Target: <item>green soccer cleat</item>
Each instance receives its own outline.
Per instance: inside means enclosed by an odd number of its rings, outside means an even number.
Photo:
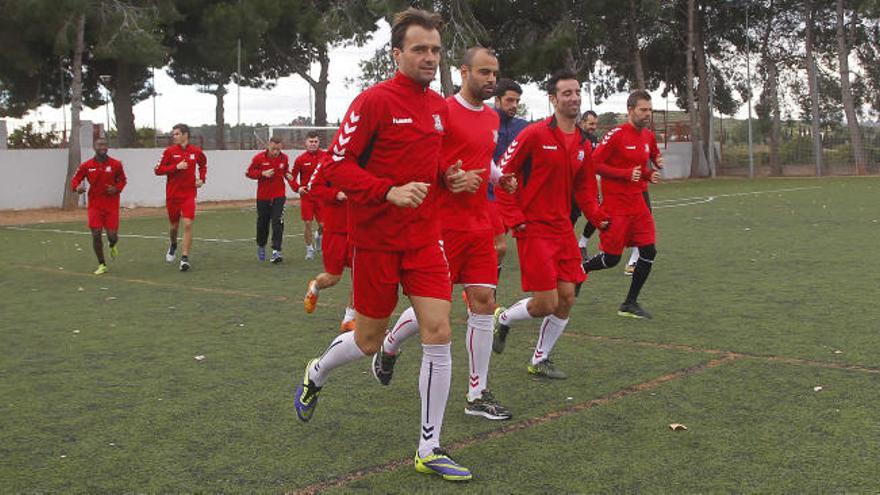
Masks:
[[[108,270],[107,266],[106,265],[102,263],[103,264],[99,264],[97,269],[93,272],[96,275],[101,275],[107,272]]]
[[[529,374],[541,377],[552,379],[567,379],[567,374],[555,367],[554,363],[548,358],[536,364],[531,364],[527,367]]]
[[[414,459],[415,470],[420,473],[431,474],[436,474],[448,481],[468,481],[472,479],[472,474],[470,470],[460,465],[451,459],[446,452],[438,447],[433,449],[432,454],[421,458],[417,452]]]
[[[493,337],[492,350],[496,353],[500,354],[504,351],[506,344],[506,339],[510,330],[509,326],[501,324],[499,318],[501,314],[506,308],[498,306],[493,315]]]
[[[113,260],[117,259],[119,255],[119,253],[117,245],[114,245],[110,247],[110,255]]]
[[[620,306],[617,314],[619,316],[637,319],[652,319],[652,315],[641,307],[637,302],[625,302]]]

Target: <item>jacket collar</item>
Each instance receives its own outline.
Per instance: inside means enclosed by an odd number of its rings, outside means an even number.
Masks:
[[[544,121],[550,130],[554,131],[558,129],[558,122],[554,113],[554,115],[548,118]],[[588,138],[586,134],[579,126],[575,125],[575,131],[579,136],[579,143],[583,144]],[[561,129],[559,132],[562,133]]]
[[[412,79],[404,74],[398,70],[392,79],[393,83],[401,86],[415,92],[419,92],[424,93],[428,91],[429,87],[421,84]]]

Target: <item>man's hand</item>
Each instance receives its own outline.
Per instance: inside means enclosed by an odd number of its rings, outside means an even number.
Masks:
[[[640,181],[642,172],[640,167],[636,167],[632,169],[631,180],[633,182],[638,182]]]
[[[293,175],[289,172],[285,174],[285,178],[289,181],[292,181],[293,179]]]
[[[307,190],[306,186],[301,186],[297,189],[297,193],[300,195],[303,195],[306,191]]]
[[[654,162],[655,166],[659,169],[663,169],[664,167],[664,159],[662,155],[658,155]]]
[[[411,182],[401,186],[396,186],[391,188],[386,195],[386,200],[399,207],[414,208],[419,206],[424,200],[427,195],[430,184],[422,182]]]
[[[82,194],[86,192],[86,188],[85,185],[80,185],[76,190],[76,191],[78,194]]]
[[[483,181],[482,175],[481,174],[487,170],[485,169],[467,170],[464,175],[464,191],[470,193],[475,193],[480,187]]]
[[[650,182],[655,184],[659,182],[661,179],[661,175],[659,171],[653,171],[650,178]]]
[[[344,192],[340,191],[336,193],[336,200],[342,202],[340,201],[344,201],[348,198],[347,197]]]
[[[596,227],[601,231],[607,230],[610,226],[611,223],[610,220],[604,220]]]
[[[513,172],[508,174],[502,174],[498,182],[499,186],[506,192],[510,194],[514,194],[518,186],[518,182]]]
[[[275,172],[274,168],[270,168],[272,169],[269,169],[262,171],[261,175],[267,178],[270,178],[274,176]]]
[[[115,185],[107,185],[106,188],[106,193],[109,195],[113,195],[117,193],[117,189]]]
[[[459,160],[457,162],[447,169],[444,177],[447,188],[449,188],[451,192],[456,193],[464,190],[465,182],[465,172],[461,170],[462,162],[463,161]]]
[[[514,226],[513,230],[517,232],[521,232],[525,230],[526,226],[526,224],[524,223],[522,223],[515,226]]]
[[[189,164],[184,160],[183,160],[177,164],[176,167],[177,170],[184,170],[188,168]]]
[[[196,179],[195,184],[197,188],[201,188],[204,184],[204,183],[205,182],[200,179]]]

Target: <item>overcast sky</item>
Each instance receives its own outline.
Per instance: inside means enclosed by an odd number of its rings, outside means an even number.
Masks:
[[[278,80],[277,84],[271,91],[241,87],[241,122],[249,124],[258,123],[283,126],[299,116],[310,116],[309,85],[296,75]],[[191,125],[213,124],[215,119],[215,96],[198,92],[195,87],[177,85],[163,70],[159,69],[154,72],[158,95],[155,100],[156,122],[160,130],[167,131],[173,125],[181,121]],[[370,42],[361,47],[351,46],[333,49],[330,53],[331,62],[329,73],[330,82],[327,105],[328,121],[333,122],[340,120],[358,91],[357,87],[345,88],[344,79],[359,76],[358,62],[369,57],[390,38],[390,27],[382,20]],[[26,122],[44,121],[47,125],[55,124],[60,131],[64,117],[61,111],[44,105],[33,111],[23,119],[7,119],[12,129]],[[534,85],[526,85],[522,99],[532,117],[537,118],[549,115],[547,96]],[[153,127],[153,114],[154,102],[152,98],[141,102],[134,107],[135,123],[137,127]],[[225,100],[225,116],[227,124],[234,125],[238,120],[238,102],[236,85],[230,85]],[[618,94],[592,109],[598,112],[624,112],[626,95]],[[107,119],[107,108],[102,106],[95,109],[84,108],[82,119],[104,124]],[[666,107],[666,103],[659,93],[653,93],[655,108],[662,109]],[[591,107],[585,93],[582,111]],[[674,99],[670,98],[670,110],[675,109]],[[433,87],[439,90],[439,76]],[[313,73],[317,75],[319,66],[314,66]],[[459,81],[457,73],[453,71],[454,80]],[[110,118],[114,119],[111,107]],[[66,113],[69,120],[69,106]]]

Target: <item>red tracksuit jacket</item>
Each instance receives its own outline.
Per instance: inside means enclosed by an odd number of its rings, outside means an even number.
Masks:
[[[447,117],[447,105],[440,95],[398,72],[392,79],[378,84],[361,93],[352,103],[330,149],[333,158],[324,165],[327,179],[346,193],[351,202],[349,222],[351,242],[358,248],[400,251],[418,248],[440,240],[439,219],[436,210],[437,189],[441,186],[440,174],[445,170],[440,161],[440,153]],[[413,181],[431,183],[426,200],[418,208],[399,208],[386,201],[385,197],[392,186],[400,186]]]
[[[166,198],[188,198],[197,196],[196,179],[196,168],[198,168],[198,176],[202,182],[206,182],[207,164],[207,159],[200,147],[189,144],[184,148],[178,145],[172,145],[165,149],[159,162],[154,169],[154,173],[159,176],[163,175],[167,176],[166,191]],[[190,165],[185,169],[179,170],[175,167],[183,159]]]
[[[500,209],[506,225],[512,228],[525,223],[525,230],[513,232],[515,237],[552,237],[573,235],[570,220],[571,198],[574,197],[587,218],[596,226],[608,219],[598,202],[598,188],[591,160],[591,145],[584,132],[576,127],[577,137],[572,150],[566,150],[564,134],[558,127],[554,116],[530,125],[514,139],[501,158],[500,165],[505,173],[515,173],[519,184],[518,190],[512,195],[506,193],[498,187],[495,192],[500,202]]]
[[[270,156],[268,151],[264,151],[254,156],[245,174],[247,177],[258,181],[256,200],[271,200],[277,198],[286,196],[285,184],[286,176],[289,172],[289,165],[288,156],[282,152],[274,157]],[[262,172],[270,169],[275,169],[275,174],[270,177],[263,176]],[[295,185],[292,179],[290,182],[292,188]]]
[[[607,211],[617,214],[639,213],[647,209],[642,193],[646,190],[652,173],[648,163],[649,158],[655,160],[660,155],[653,132],[648,129],[638,130],[628,122],[607,131],[593,155],[596,171],[602,178],[601,185],[603,196],[603,205]],[[642,171],[640,182],[631,181],[632,169],[639,166]]]
[[[120,161],[108,156],[106,160],[102,162],[93,158],[81,164],[71,181],[71,188],[75,191],[85,178],[89,183],[88,196],[88,208],[119,209],[120,195],[127,182],[123,167]],[[107,191],[107,186],[116,186],[116,192],[110,195]]]
[[[322,224],[324,232],[329,233],[346,234],[349,230],[348,226],[349,208],[348,200],[338,201],[337,196],[341,190],[326,179],[324,168],[319,168],[311,177],[308,186],[308,195],[313,198],[321,202],[321,208]]]
[[[319,149],[313,153],[306,151],[299,155],[295,160],[291,170],[293,176],[293,180],[290,185],[296,193],[300,187],[307,187],[310,179],[314,173],[319,164],[329,157],[329,153],[323,150]]]

